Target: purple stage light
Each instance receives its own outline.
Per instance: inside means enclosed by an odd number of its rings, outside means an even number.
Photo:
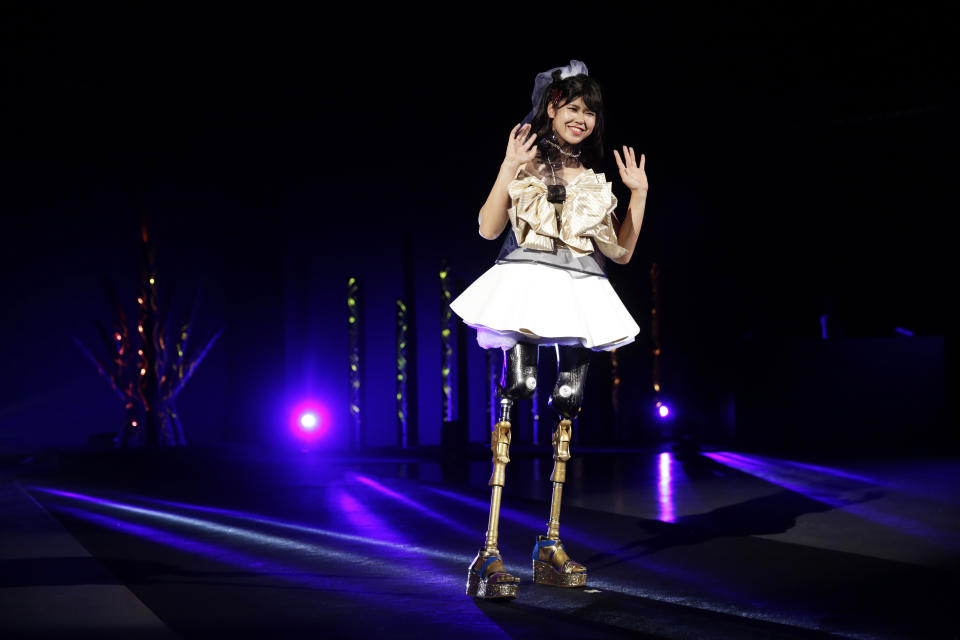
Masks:
[[[669,407],[665,403],[658,401],[655,406],[658,417],[662,419],[669,417],[671,412]]]
[[[299,421],[301,428],[305,430],[310,431],[318,427],[319,421],[318,416],[312,412],[307,412],[302,414]]]
[[[326,412],[318,402],[310,399],[301,402],[292,407],[289,417],[289,427],[295,437],[305,444],[311,444],[324,437],[329,432],[329,425],[326,419]]]

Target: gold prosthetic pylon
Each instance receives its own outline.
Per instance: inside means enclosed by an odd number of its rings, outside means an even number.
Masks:
[[[498,548],[499,517],[502,491],[505,479],[505,469],[509,461],[509,448],[511,437],[509,414],[512,403],[509,399],[501,398],[500,421],[493,427],[491,441],[493,470],[488,484],[491,488],[491,498],[488,522],[484,545],[470,565],[466,590],[467,595],[485,599],[517,597],[519,579],[505,571]]]
[[[559,537],[559,517],[563,485],[565,481],[566,464],[570,457],[569,445],[571,440],[572,424],[570,419],[561,419],[552,437],[555,464],[550,478],[553,484],[550,517],[546,536],[539,536],[532,555],[534,578],[535,583],[564,587],[577,587],[587,585],[587,569],[583,565],[572,560],[565,551]]]

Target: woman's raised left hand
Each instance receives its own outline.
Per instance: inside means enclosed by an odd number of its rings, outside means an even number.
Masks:
[[[616,150],[613,151],[620,174],[622,182],[633,192],[639,192],[645,196],[648,190],[648,181],[644,170],[645,160],[645,156],[641,153],[639,165],[635,155],[634,148],[623,145],[623,160]]]

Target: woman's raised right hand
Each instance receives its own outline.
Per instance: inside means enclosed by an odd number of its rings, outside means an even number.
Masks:
[[[536,157],[537,148],[535,144],[536,134],[530,134],[531,124],[517,124],[511,132],[509,138],[504,162],[513,165],[519,166],[532,161]]]

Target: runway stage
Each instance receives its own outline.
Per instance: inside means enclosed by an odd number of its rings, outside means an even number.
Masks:
[[[799,461],[728,452],[707,453],[685,462],[658,451],[573,451],[559,531],[570,554],[590,568],[588,588],[565,590],[532,584],[529,557],[536,535],[544,532],[549,506],[550,451],[517,448],[508,467],[500,541],[506,567],[523,578],[516,601],[480,603],[464,595],[466,568],[482,542],[487,517],[489,461],[480,449],[452,460],[333,453],[271,453],[237,450],[84,453],[6,464],[2,473],[0,556],[0,638],[47,637],[576,638],[802,638],[832,636],[857,638],[959,637],[954,621],[960,566],[959,460],[951,459]]]

